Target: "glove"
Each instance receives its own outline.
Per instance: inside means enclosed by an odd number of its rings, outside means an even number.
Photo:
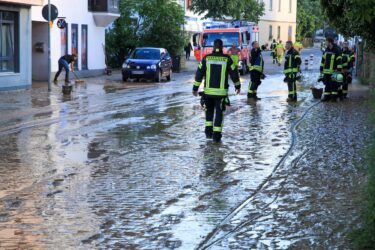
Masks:
[[[200,97],[201,95],[200,104],[204,109],[205,105],[205,95],[203,91],[198,93],[199,95]]]
[[[266,77],[266,75],[262,73],[260,78],[263,79],[267,78]]]
[[[302,77],[303,76],[299,73],[296,74],[296,79],[297,81],[301,81]]]
[[[289,78],[286,76],[283,80],[283,82],[288,83]]]

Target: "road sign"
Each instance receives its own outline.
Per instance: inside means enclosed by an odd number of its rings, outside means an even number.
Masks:
[[[66,23],[65,19],[59,18],[61,19],[58,19],[57,23],[57,27],[60,29],[64,29],[66,27]]]
[[[52,4],[51,5],[51,21],[55,20],[58,16],[58,10],[56,6]],[[48,16],[48,5],[45,5],[42,10],[42,15],[45,20],[49,21]]]

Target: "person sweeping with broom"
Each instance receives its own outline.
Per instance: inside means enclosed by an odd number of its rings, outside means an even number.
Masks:
[[[71,66],[71,71],[74,72],[74,64],[77,60],[77,55],[73,54],[72,55],[66,54],[59,59],[58,62],[59,67],[54,79],[54,83],[57,84],[58,80],[57,79],[59,76],[63,68],[64,68],[66,73],[65,76],[65,83],[70,83],[69,76],[69,63]]]

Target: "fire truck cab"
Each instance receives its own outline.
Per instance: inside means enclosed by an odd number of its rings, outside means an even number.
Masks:
[[[224,53],[228,55],[228,51],[235,43],[240,52],[238,54],[238,68],[241,74],[246,74],[248,69],[251,46],[255,24],[248,22],[226,23],[220,22],[209,23],[204,23],[204,29],[202,33],[198,33],[194,34],[193,38],[194,54],[195,58],[199,61],[208,54],[212,53],[214,40],[219,39],[223,40],[224,49]]]

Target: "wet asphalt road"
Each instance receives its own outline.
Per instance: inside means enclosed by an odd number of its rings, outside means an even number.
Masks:
[[[367,117],[368,107],[358,94],[345,102],[322,104],[311,98],[309,89],[317,79],[320,51],[306,49],[303,55],[315,54],[314,67],[304,73],[304,81],[300,84],[299,103],[286,104],[287,89],[282,80],[281,68],[271,65],[268,55],[266,65],[268,76],[259,89],[261,101],[255,104],[247,102],[246,93],[249,76],[242,77],[243,92],[237,97],[231,87],[231,106],[226,113],[222,144],[215,144],[203,138],[204,114],[197,98],[191,95],[193,76],[191,71],[175,74],[173,81],[133,88],[136,83],[124,85],[113,80],[94,79],[77,86],[71,97],[63,97],[56,86],[50,94],[44,88],[1,94],[0,147],[0,249],[190,249],[210,247],[214,249],[262,249],[351,248],[345,236],[356,221],[358,208],[355,200],[364,177],[361,167],[363,152],[371,130]]]

